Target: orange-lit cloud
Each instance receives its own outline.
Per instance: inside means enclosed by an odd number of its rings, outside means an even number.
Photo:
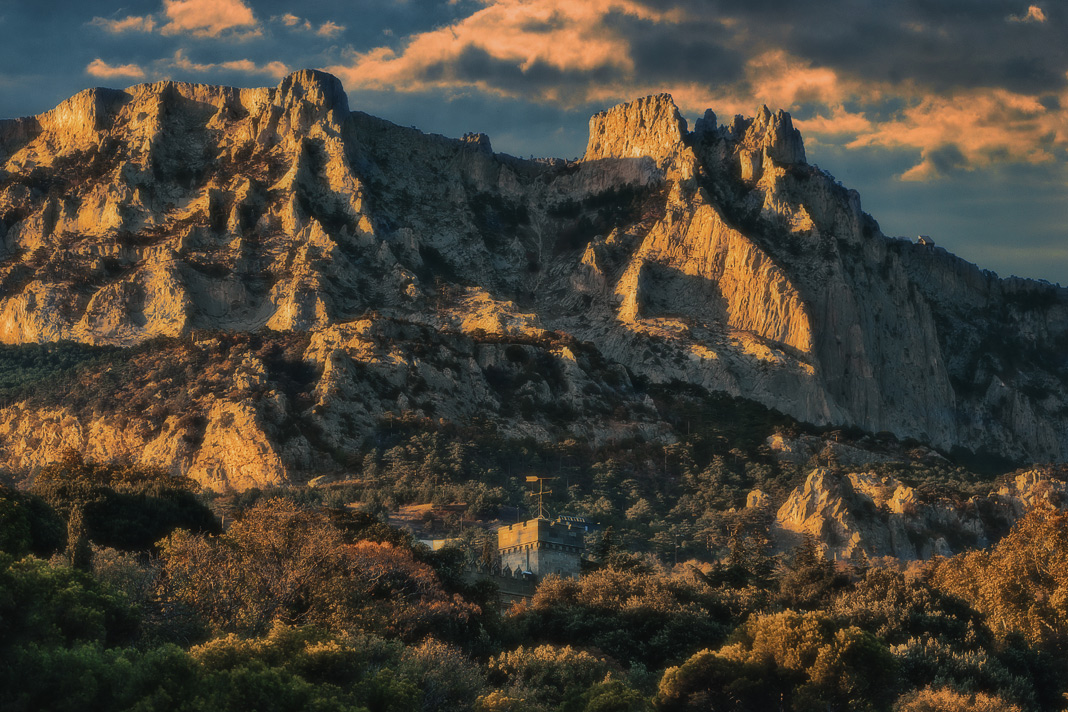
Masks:
[[[830,116],[819,114],[812,118],[794,121],[795,125],[807,137],[832,138],[830,137],[857,136],[870,133],[873,129],[873,123],[861,112],[849,112],[840,105],[831,107]]]
[[[829,68],[816,67],[789,57],[783,50],[772,50],[756,57],[747,64],[747,71],[753,95],[762,102],[784,107],[791,107],[803,102],[814,102],[828,104],[840,103],[844,91],[837,73]]]
[[[1029,5],[1027,12],[1023,15],[1011,15],[1006,18],[1007,22],[1018,23],[1046,23],[1047,17],[1041,7],[1034,5]]]
[[[280,23],[286,27],[296,30],[307,31],[323,37],[333,38],[345,31],[346,27],[332,21],[326,21],[316,28],[310,20],[302,18],[292,13],[286,13],[280,16],[272,17],[270,21]]]
[[[198,63],[189,59],[182,50],[178,50],[173,57],[161,63],[164,68],[175,69],[196,73],[206,73],[220,71],[233,71],[253,75],[264,75],[279,79],[289,74],[290,70],[284,63],[274,61],[261,65],[247,59],[235,60],[217,63]]]
[[[347,63],[328,67],[352,90],[368,89],[403,92],[473,90],[491,95],[573,106],[590,103],[611,103],[661,91],[671,92],[683,113],[694,117],[710,106],[724,118],[738,112],[749,116],[762,104],[800,113],[796,122],[809,139],[819,142],[913,150],[921,155],[920,162],[901,177],[907,180],[928,180],[953,170],[968,170],[1001,162],[1043,162],[1068,149],[1068,110],[1023,91],[977,85],[935,92],[914,76],[873,78],[846,64],[831,66],[794,54],[765,40],[741,18],[719,17],[704,24],[712,35],[722,30],[722,44],[739,60],[733,73],[722,74],[710,62],[705,80],[696,72],[677,77],[657,72],[659,60],[639,51],[643,29],[657,28],[669,38],[663,52],[672,53],[671,33],[683,34],[694,20],[675,9],[665,13],[633,0],[484,0],[483,7],[452,24],[408,37],[404,44],[351,52]],[[902,26],[907,35],[949,39],[947,26],[913,21]],[[1013,22],[1042,23],[1048,20],[1040,6],[1032,5]],[[1068,107],[1068,93],[1058,105]]]
[[[667,83],[646,80],[632,53],[632,40],[611,21],[613,14],[671,27],[689,20],[680,10],[660,11],[630,0],[599,2],[592,0],[490,0],[483,9],[451,25],[411,36],[403,48],[378,47],[365,52],[352,52],[347,64],[327,67],[341,78],[349,89],[370,89],[415,92],[436,89],[472,88],[492,94],[568,104],[629,99],[647,93],[670,91],[683,111],[694,113],[714,105],[719,112],[750,112],[762,103],[785,109],[807,101],[839,106],[845,97],[873,93],[860,81],[843,79],[832,69],[811,65],[780,50],[765,50],[746,61],[744,83],[725,82],[709,67],[710,81],[703,83],[681,77]],[[717,25],[727,30],[737,23],[729,18],[718,18]],[[534,75],[549,77],[543,83],[521,81]],[[565,80],[574,78],[574,86],[567,86]]]
[[[144,70],[136,64],[110,65],[98,57],[87,65],[85,71],[91,76],[110,79],[113,78],[130,78],[137,79],[144,78],[145,74]]]
[[[140,32],[151,33],[156,26],[156,22],[152,16],[128,16],[120,20],[111,20],[100,17],[94,17],[89,24],[100,27],[112,33],[135,32]]]
[[[1054,151],[1068,151],[1068,117],[1062,109],[1050,109],[1033,97],[995,88],[956,93],[950,96],[926,95],[916,104],[904,110],[898,118],[876,125],[850,143],[848,147],[871,146],[920,149],[922,161],[901,176],[905,180],[930,180],[953,170],[966,170],[988,166],[997,162],[1045,163],[1055,159]]]
[[[500,95],[518,95],[522,90],[506,86],[507,82],[496,82],[479,78],[469,68],[472,64],[491,63],[501,70],[511,70],[519,76],[546,69],[558,72],[592,72],[606,68],[627,72],[633,69],[628,42],[605,21],[610,14],[626,15],[652,21],[670,17],[678,20],[678,13],[660,13],[632,0],[500,0],[449,26],[412,36],[401,51],[383,47],[352,54],[349,64],[329,67],[352,88],[418,91],[433,88],[474,87]],[[559,93],[550,88],[541,98],[545,100],[559,100]]]
[[[198,37],[217,37],[227,32],[236,32],[243,37],[258,35],[257,23],[251,9],[240,0],[164,0],[164,13],[169,21],[160,31],[165,35],[188,34]]]
[[[327,21],[321,25],[316,32],[316,34],[326,37],[334,37],[340,34],[346,29],[345,26],[337,24],[331,21]]]

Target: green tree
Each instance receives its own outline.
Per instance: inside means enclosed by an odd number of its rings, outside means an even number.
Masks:
[[[854,711],[887,709],[899,686],[895,660],[887,646],[870,634],[856,627],[840,628],[825,613],[785,611],[780,613],[754,615],[735,633],[736,642],[720,650],[717,654],[745,665],[767,667],[774,670],[773,677],[781,682],[781,693],[798,712],[809,710]]]
[[[83,508],[76,505],[72,510],[68,523],[68,528],[66,555],[69,565],[73,568],[83,571],[90,571],[92,563],[92,552],[86,530]]]
[[[69,646],[81,642],[94,642],[106,645],[117,645],[131,642],[137,638],[139,624],[137,611],[121,596],[98,582],[86,572],[61,565],[55,566],[31,556],[18,560],[0,554],[0,651],[12,647],[33,644],[53,646]]]
[[[652,570],[647,572],[606,568],[587,574],[579,580],[551,577],[542,582],[529,605],[513,612],[511,621],[528,642],[595,647],[619,661],[628,664],[639,662],[652,667],[683,660],[694,651],[722,642],[731,613],[723,597],[698,579],[672,576]]]
[[[47,557],[63,549],[65,542],[65,531],[64,522],[42,498],[30,494],[19,492],[13,488],[0,484],[0,551],[18,557],[28,554]]]
[[[848,579],[845,574],[836,571],[834,563],[826,557],[814,538],[810,535],[805,535],[801,544],[794,549],[786,562],[782,564],[777,572],[779,599],[783,605],[790,608],[812,610],[820,609],[829,603],[836,593],[848,585]]]
[[[695,654],[680,666],[668,668],[662,677],[655,700],[657,709],[666,712],[748,712],[752,710],[780,710],[789,685],[779,677],[774,666],[745,663],[721,656],[710,650],[704,650]]]
[[[896,701],[893,707],[894,712],[1022,712],[1020,707],[998,696],[981,693],[962,693],[950,688],[925,688],[904,695]]]
[[[490,659],[488,666],[492,683],[506,688],[509,696],[537,702],[555,708],[565,704],[573,707],[581,697],[596,684],[613,675],[621,672],[618,665],[585,651],[566,646],[542,645],[528,648],[523,646],[500,654]]]
[[[219,532],[219,525],[210,509],[196,497],[197,484],[189,479],[170,475],[160,470],[133,465],[116,464],[100,465],[84,462],[79,454],[71,452],[60,461],[44,468],[34,480],[30,490],[42,498],[69,522],[76,516],[83,518],[80,528],[87,540],[102,546],[126,550],[151,551],[158,541],[177,528],[206,533]]]

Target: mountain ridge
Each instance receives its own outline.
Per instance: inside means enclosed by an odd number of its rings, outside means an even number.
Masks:
[[[654,414],[632,425],[589,414],[613,366],[655,383],[682,382],[755,400],[809,423],[850,426],[1023,460],[1064,460],[1068,455],[1068,369],[1059,354],[1068,343],[1068,289],[1019,278],[1000,279],[932,245],[886,237],[860,206],[860,196],[806,161],[804,145],[788,114],[763,107],[754,118],[735,117],[721,127],[711,109],[690,130],[669,95],[653,95],[592,116],[589,145],[582,161],[526,160],[495,153],[482,133],[451,140],[391,124],[349,107],[341,82],[324,72],[302,70],[263,90],[161,82],[116,90],[86,90],[41,116],[0,122],[0,341],[11,344],[66,340],[125,346],[207,330],[310,332],[304,360],[319,373],[315,403],[303,411],[334,449],[356,448],[377,416],[414,407],[411,388],[418,377],[437,417],[468,419],[473,412],[500,413],[508,403],[486,375],[496,368],[523,369],[488,339],[545,342],[528,355],[563,377],[526,381],[532,416],[504,416],[511,432],[554,438],[538,408],[566,403],[574,418],[561,430],[599,438],[621,426],[666,435]],[[319,446],[291,446],[289,454],[267,433],[272,474],[246,478],[225,463],[202,477],[214,483],[278,480],[309,467]],[[249,423],[268,420],[262,406],[237,394],[196,404],[210,423],[250,408]],[[197,455],[168,446],[152,457],[174,471],[196,472]],[[368,368],[391,386],[360,402]],[[431,366],[414,352],[428,349],[452,355]],[[0,461],[29,464],[34,456],[5,449]],[[593,350],[585,360],[575,357],[575,343]]]

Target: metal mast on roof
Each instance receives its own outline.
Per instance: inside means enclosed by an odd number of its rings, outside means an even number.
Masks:
[[[548,519],[544,504],[544,496],[552,493],[552,490],[547,490],[543,487],[545,482],[557,479],[552,477],[526,476],[526,483],[538,483],[539,488],[537,492],[529,492],[527,495],[538,498],[538,513],[537,518],[542,519]]]

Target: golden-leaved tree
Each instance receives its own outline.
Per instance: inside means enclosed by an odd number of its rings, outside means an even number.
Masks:
[[[291,624],[313,624],[339,631],[372,631],[411,639],[463,622],[479,612],[478,608],[458,597],[447,594],[431,566],[415,560],[410,549],[389,543],[349,540],[321,510],[301,509],[282,499],[272,499],[254,506],[226,532],[215,537],[177,531],[161,543],[165,595],[195,609],[216,632],[264,633],[276,621]]]
[[[1002,639],[1014,633],[1022,634],[1031,643],[1051,652],[1063,653],[1068,647],[1068,512],[1038,507],[1020,520],[1010,533],[989,551],[976,551],[939,562],[932,571],[932,583],[947,592],[962,598],[984,615],[991,630]]]

